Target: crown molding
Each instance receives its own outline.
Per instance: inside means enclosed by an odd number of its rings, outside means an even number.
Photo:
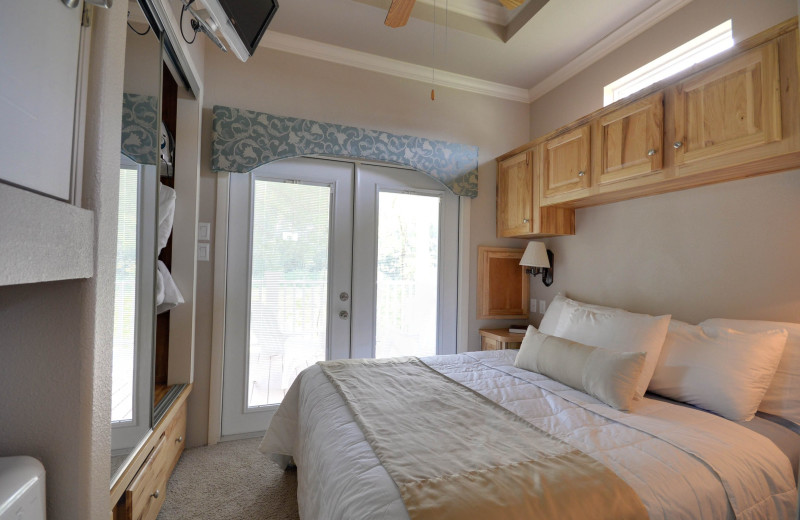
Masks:
[[[273,31],[268,31],[261,40],[260,46],[286,52],[403,78],[427,83],[431,83],[431,68],[424,66],[383,57],[376,55]],[[513,101],[526,103],[530,102],[528,89],[511,86],[436,69],[436,85]]]
[[[435,85],[527,104],[536,100],[691,2],[693,0],[658,0],[655,4],[630,20],[551,75],[529,89],[521,88],[436,69]],[[268,31],[261,40],[260,46],[289,53],[426,83],[431,83],[431,67],[424,66],[384,57],[274,31]]]
[[[659,0],[657,3],[633,18],[586,51],[536,85],[529,89],[529,101],[533,102],[623,45],[688,4],[693,0]]]

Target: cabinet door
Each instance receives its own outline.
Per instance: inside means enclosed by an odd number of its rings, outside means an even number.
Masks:
[[[545,142],[544,149],[542,179],[543,191],[542,198],[549,198],[558,195],[577,192],[590,187],[590,125],[587,124]]]
[[[780,79],[779,74],[777,42],[771,42],[748,52],[708,71],[697,75],[676,86],[675,101],[675,116],[676,138],[673,145],[676,151],[676,164],[680,165],[758,146],[781,139]]]
[[[599,140],[599,169],[597,184],[606,184],[642,176],[658,171],[662,168],[663,158],[663,93],[659,93],[626,106],[599,118],[596,122],[596,135]]]
[[[528,234],[533,231],[534,221],[533,180],[532,159],[530,151],[526,151],[499,162],[497,177],[497,237],[509,237]]]
[[[524,249],[518,249],[478,246],[478,268],[477,319],[528,319],[529,292],[530,280],[523,267],[519,263],[524,253]]]

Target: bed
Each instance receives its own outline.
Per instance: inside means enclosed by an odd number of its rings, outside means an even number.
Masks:
[[[637,401],[630,411],[619,411],[596,398],[542,374],[515,366],[518,351],[506,350],[421,358],[422,363],[445,378],[480,394],[546,434],[556,438],[608,468],[636,493],[650,519],[795,519],[797,504],[797,461],[800,456],[800,433],[793,431],[791,422],[769,421],[763,413],[749,421],[738,423],[696,408],[648,394]],[[259,448],[281,465],[296,464],[298,469],[298,503],[302,519],[394,519],[423,518],[407,508],[398,486],[380,460],[353,413],[352,403],[348,404],[321,365],[312,366],[301,373],[286,395]],[[469,439],[457,450],[465,459],[495,439]],[[448,451],[460,446],[442,433],[439,450]],[[492,518],[511,518],[499,506]],[[612,518],[600,509],[589,517]]]

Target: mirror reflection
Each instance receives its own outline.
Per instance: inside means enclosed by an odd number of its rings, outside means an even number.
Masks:
[[[157,231],[158,194],[159,188],[158,173],[160,129],[159,98],[161,89],[162,43],[148,24],[137,2],[129,2],[128,30],[126,48],[120,164],[119,202],[113,347],[111,420],[112,424],[112,484],[125,466],[127,460],[152,427],[153,380],[153,348],[155,332]]]

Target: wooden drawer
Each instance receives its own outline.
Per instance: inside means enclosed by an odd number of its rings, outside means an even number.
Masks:
[[[150,520],[156,518],[165,499],[168,480],[183,451],[185,443],[186,417],[187,404],[184,400],[174,414],[170,414],[168,423],[161,425],[158,429],[163,432],[158,442],[125,492],[124,507],[120,517],[129,520]]]
[[[178,461],[185,447],[186,418],[187,414],[187,405],[185,400],[181,405],[176,414],[166,428],[165,439],[165,452],[164,457],[168,464],[168,472],[171,473]]]
[[[481,338],[481,350],[485,351],[490,350],[519,349],[522,341],[525,335],[521,333],[511,333],[506,329],[480,329],[479,331]]]
[[[166,445],[166,436],[163,435],[139,472],[125,492],[125,518],[132,520],[155,520],[166,497],[166,485],[170,474],[168,465]]]

